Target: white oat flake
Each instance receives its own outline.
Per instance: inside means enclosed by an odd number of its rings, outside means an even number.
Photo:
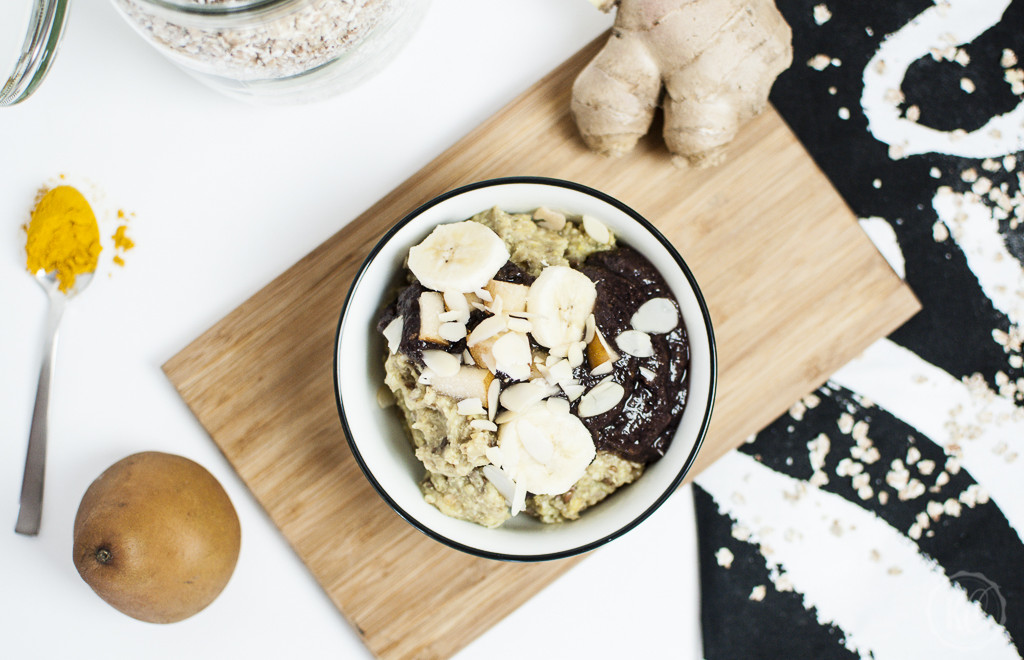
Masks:
[[[832,18],[832,14],[826,4],[823,3],[815,5],[813,9],[813,18],[816,24],[820,26],[826,23]]]
[[[832,58],[824,54],[818,54],[808,60],[807,65],[812,68],[818,71],[823,71],[832,64]]]

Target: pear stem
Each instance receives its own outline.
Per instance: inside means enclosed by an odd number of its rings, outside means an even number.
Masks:
[[[110,562],[113,557],[112,553],[106,548],[101,547],[97,550],[95,554],[95,558],[98,562],[102,564],[106,564]]]

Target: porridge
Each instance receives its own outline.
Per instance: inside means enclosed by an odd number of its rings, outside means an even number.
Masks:
[[[386,339],[385,382],[405,420],[412,446],[426,473],[420,485],[425,500],[449,516],[495,528],[521,511],[546,523],[567,522],[642,475],[644,468],[664,455],[678,426],[687,398],[689,347],[678,305],[663,278],[643,255],[623,243],[596,217],[569,215],[543,208],[525,215],[492,208],[462,222],[440,225],[408,253],[405,281],[378,318],[377,327]]]

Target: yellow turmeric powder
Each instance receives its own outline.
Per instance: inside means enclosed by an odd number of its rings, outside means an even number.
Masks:
[[[116,229],[114,234],[111,237],[116,253],[112,260],[114,264],[123,267],[125,264],[123,254],[135,246],[134,241],[126,235],[127,224],[120,224]],[[116,216],[120,220],[125,220],[126,216],[125,212],[119,209]],[[134,213],[130,214],[134,217]]]
[[[67,293],[73,286],[78,275],[95,271],[102,248],[99,239],[99,230],[95,215],[88,202],[78,190],[71,186],[63,185],[49,190],[40,198],[31,214],[31,220],[27,227],[27,269],[31,273],[56,271],[60,291]]]
[[[132,249],[135,245],[133,240],[125,234],[127,227],[126,225],[119,225],[112,237],[115,248],[122,251],[126,251]]]

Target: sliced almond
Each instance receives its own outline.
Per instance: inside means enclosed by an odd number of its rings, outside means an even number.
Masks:
[[[656,377],[656,373],[648,368],[640,366],[639,368],[639,372],[645,379],[649,381],[653,381]]]
[[[542,206],[535,210],[533,214],[533,218],[538,221],[538,225],[546,229],[557,232],[564,228],[566,221],[566,216],[561,213]]]
[[[470,397],[460,400],[456,405],[456,409],[459,414],[467,416],[476,415],[485,415],[486,411],[483,406],[481,398],[475,397]]]
[[[504,309],[502,296],[498,295],[494,295],[493,299],[488,308],[492,314],[497,315],[502,314]]]
[[[470,427],[479,431],[488,431],[494,433],[498,433],[498,425],[488,420],[472,420],[469,424]]]
[[[445,310],[442,294],[434,291],[424,291],[419,298],[420,326],[418,334],[420,340],[445,345],[449,343],[439,333],[441,323],[440,316]]]
[[[679,316],[674,302],[668,298],[660,297],[649,300],[641,305],[631,318],[631,325],[634,330],[650,333],[666,333],[678,326]]]
[[[489,446],[485,451],[485,456],[493,465],[498,466],[502,465],[504,456],[499,446]]]
[[[461,361],[459,357],[440,350],[424,350],[422,355],[425,366],[440,377],[449,377],[454,376],[459,372]]]
[[[574,401],[584,394],[586,387],[578,383],[567,383],[561,385],[561,388],[566,395],[569,401]]]
[[[584,358],[584,349],[586,345],[583,341],[571,343],[567,352],[567,361],[572,368],[575,368],[583,364]]]
[[[525,486],[515,481],[515,486],[510,506],[510,512],[513,517],[525,509],[525,503],[527,492]]]
[[[394,355],[398,351],[404,328],[404,323],[403,316],[397,316],[383,329],[382,333],[387,342],[389,352]]]
[[[497,432],[497,425],[490,421],[485,419],[474,419],[470,421],[470,426],[475,429],[493,432]]]
[[[515,484],[508,474],[498,467],[494,465],[485,465],[482,469],[482,474],[499,492],[506,500],[510,505],[515,495]]]
[[[500,395],[500,404],[509,411],[518,412],[526,409],[531,405],[544,399],[550,394],[550,390],[534,380],[522,383],[517,383],[504,388]]]
[[[619,334],[616,338],[616,344],[620,350],[635,357],[642,358],[652,357],[654,353],[650,335],[644,332],[633,330],[628,330]]]
[[[487,400],[489,388],[494,378],[493,374],[487,370],[479,367],[463,364],[455,375],[447,377],[436,375],[432,376],[430,385],[438,392],[458,400],[473,398],[483,401]]]
[[[457,342],[466,337],[466,326],[462,322],[443,322],[438,331],[438,333],[441,337],[450,342]]]
[[[587,318],[586,321],[584,337],[583,341],[588,344],[592,341],[596,332],[596,320],[594,314],[590,314]]]
[[[567,357],[569,345],[565,344],[558,346],[552,347],[548,350],[550,355],[555,356],[559,358],[563,358]]]
[[[499,380],[492,377],[492,379],[488,386],[486,400],[488,412],[488,418],[492,421],[494,421],[499,405],[499,399],[501,388],[501,383]]]
[[[615,407],[621,400],[624,395],[624,388],[620,384],[609,381],[603,381],[581,397],[577,410],[581,418],[591,417],[607,412]]]
[[[567,382],[573,378],[573,369],[568,359],[560,359],[548,368],[550,376],[549,381],[553,384],[559,384]]]
[[[519,417],[521,413],[518,411],[504,410],[500,413],[498,413],[494,421],[497,425],[501,426],[503,424],[510,422]]]
[[[607,361],[590,370],[590,374],[594,376],[606,375],[612,373],[614,367],[614,363],[610,361]]]
[[[494,299],[501,298],[502,302],[502,307],[505,313],[517,313],[526,311],[526,302],[530,287],[528,285],[499,281],[492,279],[484,289],[490,293]]]
[[[597,368],[606,363],[611,364],[618,360],[619,356],[617,352],[613,349],[604,338],[600,330],[595,328],[594,336],[587,346],[587,353],[588,361],[592,369]]]
[[[443,296],[446,309],[451,313],[458,313],[460,316],[456,319],[448,319],[451,320],[461,320],[462,324],[469,321],[470,306],[469,301],[464,293],[453,291],[444,291]]]
[[[583,231],[596,242],[600,244],[608,244],[611,240],[611,234],[606,225],[593,216],[584,214],[582,218]]]
[[[462,311],[455,311],[447,311],[440,314],[438,318],[442,323],[455,322],[466,323],[463,321],[464,315]],[[468,313],[465,317],[468,317]]]
[[[516,332],[506,332],[500,336],[494,344],[493,351],[495,357],[499,364],[508,363],[531,364],[533,356],[530,347],[529,340],[525,334]]]
[[[498,334],[506,329],[506,320],[500,316],[491,316],[480,322],[470,333],[467,340],[467,346],[470,348],[483,341]]]
[[[532,370],[530,365],[515,364],[517,365],[507,365],[503,367],[500,366],[496,369],[507,375],[510,380],[517,381],[524,381],[530,378],[533,374]]]
[[[486,303],[492,302],[493,298],[490,292],[485,288],[473,292],[480,300]]]
[[[498,370],[518,380],[528,378],[531,372],[532,362],[532,354],[529,341],[525,334],[514,332],[506,332],[495,341],[491,350]]]
[[[532,330],[532,323],[528,320],[514,317],[510,317],[507,322],[507,326],[509,330],[526,334]]]

